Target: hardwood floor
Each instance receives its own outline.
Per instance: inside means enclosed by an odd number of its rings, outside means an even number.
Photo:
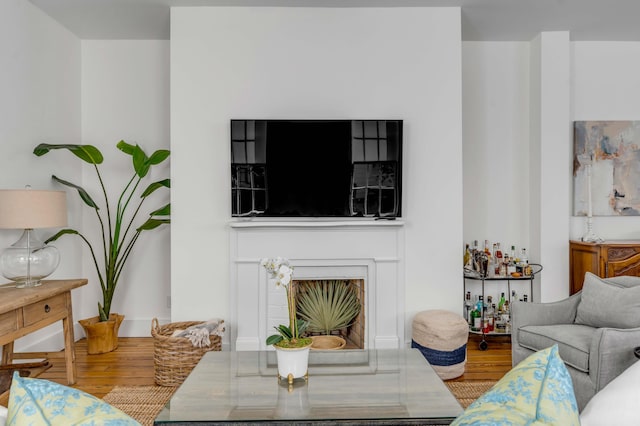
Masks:
[[[501,336],[489,336],[485,339],[488,344],[488,349],[484,351],[479,350],[479,344],[481,341],[481,335],[471,334],[467,346],[467,361],[464,375],[452,380],[457,381],[486,380],[498,380],[504,376],[512,367],[511,362],[511,340],[509,335]]]
[[[154,385],[153,338],[119,338],[119,348],[111,353],[95,355],[87,355],[85,339],[77,341],[76,346],[77,383],[73,386],[101,398],[105,395],[115,386],[133,386]],[[467,351],[467,361],[465,374],[454,381],[487,380],[499,380],[511,367],[511,346],[509,336],[500,336],[488,338],[488,351],[479,351],[478,344],[481,339],[476,335],[470,335]],[[51,368],[37,377],[66,384],[66,376],[63,359],[53,359]],[[6,394],[0,400],[0,404],[7,406]]]

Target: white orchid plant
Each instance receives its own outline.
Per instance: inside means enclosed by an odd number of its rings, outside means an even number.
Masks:
[[[293,267],[291,267],[288,260],[280,257],[264,259],[261,262],[261,266],[265,268],[270,278],[275,280],[276,288],[284,287],[286,292],[289,321],[289,326],[281,325],[274,327],[278,333],[270,336],[266,339],[266,345],[275,345],[280,347],[289,348],[302,347],[311,343],[311,339],[307,338],[301,338],[300,335],[304,332],[308,325],[306,321],[297,318],[296,311],[295,290],[293,286]]]

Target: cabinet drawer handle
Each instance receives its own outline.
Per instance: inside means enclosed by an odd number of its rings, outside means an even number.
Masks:
[[[51,309],[49,305],[47,303],[44,307],[44,309],[45,313],[49,313]]]

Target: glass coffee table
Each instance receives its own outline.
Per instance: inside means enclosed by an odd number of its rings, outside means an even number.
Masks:
[[[278,381],[275,351],[211,352],[206,353],[155,420],[154,425],[260,424],[265,423],[277,424],[288,423],[323,424],[445,425],[450,424],[463,410],[449,390],[417,349],[310,351],[308,380],[296,379],[291,387],[285,380]]]

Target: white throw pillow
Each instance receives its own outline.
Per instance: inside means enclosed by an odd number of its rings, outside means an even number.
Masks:
[[[581,426],[596,426],[609,425],[624,426],[631,425],[635,426],[639,425],[638,410],[640,406],[640,362],[636,362],[597,393],[587,404],[580,415]]]
[[[5,422],[6,423],[8,409],[6,407],[2,406],[0,406],[0,426],[5,426]]]

